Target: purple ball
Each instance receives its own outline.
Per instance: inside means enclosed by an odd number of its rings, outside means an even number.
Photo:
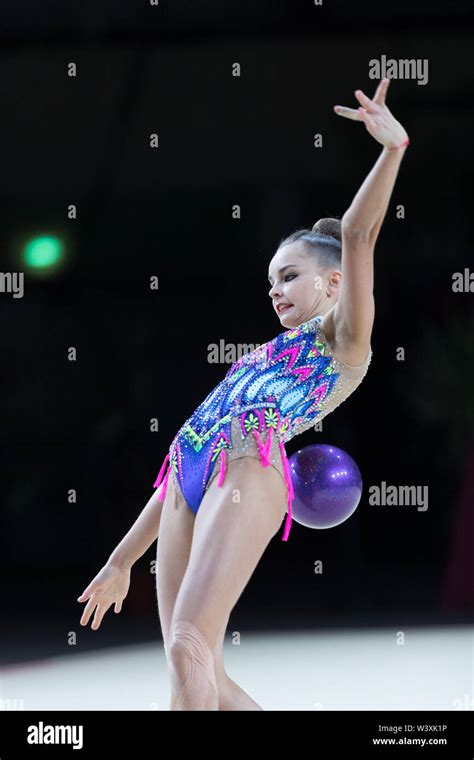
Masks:
[[[305,447],[292,454],[288,459],[294,492],[292,507],[293,518],[299,523],[307,527],[321,529],[333,527],[347,520],[358,506],[362,492],[362,480],[360,471],[354,460],[343,450],[332,445],[314,444]]]

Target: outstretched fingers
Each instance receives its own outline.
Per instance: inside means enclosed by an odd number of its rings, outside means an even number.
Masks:
[[[340,116],[354,120],[363,121],[367,122],[367,115],[370,123],[371,117],[375,116],[380,113],[381,109],[385,106],[385,99],[390,80],[384,77],[379,84],[372,100],[360,89],[355,90],[354,94],[360,104],[360,108],[355,109],[339,105],[334,106],[334,111]],[[372,118],[372,126],[376,125]]]
[[[374,128],[377,126],[365,108],[353,109],[347,107],[341,106],[334,106],[334,109],[337,114],[345,118],[348,118],[353,120],[362,121],[366,124],[371,126]]]
[[[98,629],[106,612],[110,606],[110,603],[106,605],[99,603],[96,598],[92,597],[87,604],[82,615],[80,622],[81,625],[86,626],[88,623],[95,608],[95,614],[91,627],[94,631]],[[117,605],[115,611],[118,612]]]
[[[80,620],[80,624],[84,626],[88,624],[90,618],[97,604],[97,600],[92,597],[87,603],[84,609]]]
[[[375,114],[378,110],[378,104],[373,102],[362,90],[358,89],[354,91],[355,96],[359,102],[361,106],[369,112]]]
[[[82,626],[86,627],[95,609],[95,616],[91,627],[94,631],[99,627],[102,619],[111,603],[109,603],[106,607],[103,602],[103,597],[102,588],[94,583],[87,587],[78,599],[78,601],[84,602],[88,600],[81,617],[80,622]]]
[[[349,119],[361,121],[362,117],[358,109],[353,109],[345,106],[335,105],[334,110],[337,114],[345,118],[349,118]]]
[[[391,80],[387,78],[383,78],[379,84],[373,98],[373,102],[380,106],[385,105],[385,98],[388,88],[390,81]]]

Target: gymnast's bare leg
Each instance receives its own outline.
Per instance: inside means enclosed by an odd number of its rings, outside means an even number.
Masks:
[[[204,506],[209,501],[208,497],[216,488],[221,494],[224,488],[217,487],[217,477],[211,484],[202,502],[197,518],[189,508],[175,484],[174,480],[170,477],[161,518],[157,552],[157,591],[160,620],[168,663],[169,659],[171,622],[178,594],[190,557],[195,522],[201,513]],[[213,649],[213,665],[217,685],[219,710],[258,710],[262,709],[238,684],[229,677],[225,670],[223,659],[223,643],[229,615],[220,621],[221,625]],[[226,477],[226,482],[231,474],[230,467]],[[172,695],[171,704],[172,709],[175,701]],[[258,468],[263,469],[255,459]],[[276,478],[280,475],[275,472]]]
[[[161,544],[161,567],[158,571],[158,593],[172,689],[171,710],[261,709],[239,686],[235,692],[223,668],[222,643],[226,625],[232,610],[252,575],[266,547],[279,530],[286,512],[286,485],[280,473],[273,467],[263,467],[257,458],[246,457],[229,462],[224,484],[220,488],[215,477],[205,494],[195,518],[190,547],[177,520],[174,525],[169,525],[180,504],[164,505],[158,552]],[[178,586],[178,576],[184,571],[176,598],[171,599]],[[185,522],[190,517],[181,507]],[[170,555],[174,552],[174,566]]]

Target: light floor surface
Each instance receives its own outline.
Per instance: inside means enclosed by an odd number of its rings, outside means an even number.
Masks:
[[[474,710],[474,627],[454,627],[413,628],[402,631],[387,629],[248,634],[238,642],[238,637],[229,629],[226,637],[224,654],[227,673],[266,710]],[[0,667],[0,709],[51,710],[169,710],[169,688],[165,656],[161,642],[77,653],[77,646],[66,656]]]

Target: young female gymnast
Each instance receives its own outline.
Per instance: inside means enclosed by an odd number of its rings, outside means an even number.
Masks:
[[[269,265],[270,299],[285,331],[235,362],[222,380],[177,432],[154,485],[158,487],[133,526],[77,601],[86,602],[80,622],[86,626],[95,609],[92,629],[97,631],[108,608],[113,604],[118,614],[129,589],[131,567],[157,537],[157,592],[160,620],[171,685],[171,710],[256,710],[263,709],[226,674],[223,661],[223,643],[229,616],[287,511],[283,540],[288,540],[291,523],[292,487],[284,443],[322,419],[352,393],[366,374],[372,355],[370,342],[374,318],[373,275],[374,248],[409,138],[385,104],[389,79],[382,79],[371,101],[360,89],[355,91],[360,108],[333,107],[338,115],[363,122],[368,132],[385,147],[341,220],[323,218],[310,230],[299,230],[281,242]]]

